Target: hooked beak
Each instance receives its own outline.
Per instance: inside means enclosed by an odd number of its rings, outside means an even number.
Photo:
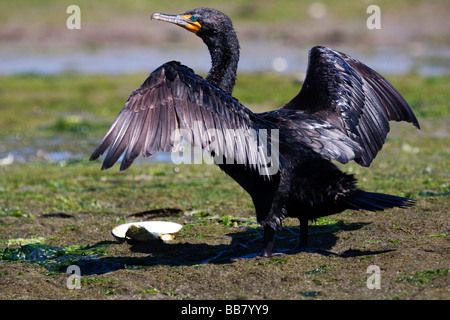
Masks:
[[[153,19],[167,22],[175,24],[184,28],[196,34],[200,29],[202,27],[200,23],[197,21],[192,21],[191,19],[192,15],[168,15],[160,13],[153,13],[151,17],[151,19]]]

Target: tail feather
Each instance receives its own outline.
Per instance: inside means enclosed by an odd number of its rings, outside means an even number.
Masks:
[[[359,190],[354,193],[348,198],[343,201],[350,206],[350,209],[359,209],[371,211],[380,211],[396,207],[403,208],[407,208],[415,205],[416,200],[408,198],[401,197],[385,194],[379,193],[375,193]]]

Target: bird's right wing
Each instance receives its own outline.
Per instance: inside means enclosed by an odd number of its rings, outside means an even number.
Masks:
[[[213,86],[196,74],[190,69],[176,62],[169,62],[156,69],[145,81],[141,86],[134,90],[120,113],[115,120],[100,144],[91,156],[91,160],[95,160],[106,152],[102,169],[110,168],[124,154],[120,170],[126,170],[139,155],[149,157],[160,151],[169,152],[177,150],[182,137],[193,146],[202,148],[213,152],[215,156],[233,160],[237,163],[249,166],[256,170],[262,175],[270,175],[268,167],[275,164],[269,162],[274,160],[266,157],[267,153],[266,147],[271,148],[261,144],[263,132],[256,115],[247,109],[234,98]]]

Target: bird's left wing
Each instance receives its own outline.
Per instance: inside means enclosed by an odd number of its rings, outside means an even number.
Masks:
[[[261,145],[257,140],[262,137],[257,116],[229,95],[211,85],[201,77],[197,75],[190,69],[176,62],[172,61],[165,64],[154,71],[145,81],[142,85],[132,92],[124,107],[99,145],[92,155],[90,159],[95,160],[106,152],[102,169],[110,168],[124,154],[120,170],[126,170],[139,155],[146,157],[151,156],[160,151],[167,152],[177,150],[182,137],[193,146],[202,148],[213,152],[215,156],[222,157],[250,166],[256,170],[262,175],[269,175],[268,168],[272,159],[265,158]]]
[[[322,121],[301,110],[292,110],[279,109],[259,114],[266,120],[277,125],[281,130],[284,137],[283,142],[289,144],[292,148],[296,143],[300,143],[310,148],[315,152],[323,156],[328,159],[336,160],[342,163],[346,163],[353,159],[361,157],[364,153],[363,149],[360,145],[345,134],[337,127],[330,123]]]
[[[386,136],[390,129],[389,120],[411,122],[416,128],[420,128],[414,113],[400,94],[386,79],[363,63],[343,53],[325,47],[317,46],[311,49],[309,53],[309,64],[305,80],[298,95],[280,109],[302,111],[321,121],[331,124],[359,145],[364,152],[353,159],[360,165],[369,166],[384,143]]]

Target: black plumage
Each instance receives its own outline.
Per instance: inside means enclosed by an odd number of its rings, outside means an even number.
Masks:
[[[126,170],[139,155],[147,157],[159,152],[176,150],[182,138],[194,146],[210,150],[217,165],[250,194],[254,203],[258,221],[264,228],[263,256],[271,256],[275,231],[281,228],[283,219],[287,216],[297,217],[300,221],[299,249],[306,247],[308,221],[348,209],[377,211],[397,207],[404,208],[414,204],[414,200],[385,194],[367,192],[357,188],[355,176],[341,172],[330,160],[346,163],[352,160],[363,166],[369,166],[382,146],[389,131],[389,121],[407,121],[419,128],[418,121],[404,99],[390,83],[369,67],[345,54],[319,45],[310,50],[307,74],[299,94],[279,109],[262,113],[253,113],[231,96],[235,81],[239,55],[239,44],[230,19],[224,14],[214,9],[200,8],[178,15],[153,14],[152,18],[176,24],[197,34],[206,44],[211,54],[212,66],[205,80],[178,62],[169,62],[158,68],[133,92],[103,140],[91,156],[91,161],[106,153],[102,169],[110,168],[124,154],[120,170]]]

